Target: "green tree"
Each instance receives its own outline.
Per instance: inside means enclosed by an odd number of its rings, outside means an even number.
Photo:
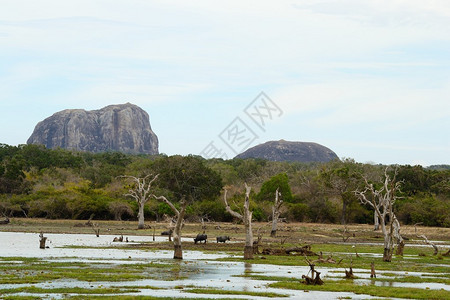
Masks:
[[[272,177],[268,180],[263,183],[259,192],[256,196],[256,201],[270,201],[270,202],[274,201],[275,193],[277,189],[281,194],[283,201],[288,202],[292,202],[293,198],[288,176],[286,173],[281,173]]]
[[[347,209],[351,206],[352,202],[356,202],[357,198],[352,191],[356,190],[361,183],[361,166],[351,159],[346,159],[343,161],[335,161],[330,163],[320,171],[320,178],[325,186],[331,194],[338,196],[341,199],[342,203],[341,224],[345,225],[347,223],[348,215]]]

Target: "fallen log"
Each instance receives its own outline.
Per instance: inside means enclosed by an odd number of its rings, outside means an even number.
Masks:
[[[317,256],[317,253],[311,251],[311,245],[304,245],[306,246],[299,247],[295,247],[289,248],[285,250],[285,253],[289,255],[293,254],[298,255],[305,256]]]
[[[3,225],[11,223],[10,222],[9,218],[7,217],[6,216],[4,220],[0,220],[0,224]]]
[[[313,256],[317,256],[318,254],[310,250],[311,246],[309,245],[305,245],[307,246],[299,247],[292,247],[287,249],[279,248],[265,248],[262,250],[262,254],[267,255],[284,255]]]

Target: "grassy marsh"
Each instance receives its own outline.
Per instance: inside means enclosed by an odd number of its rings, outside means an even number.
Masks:
[[[165,289],[169,286],[183,292],[184,298],[194,293],[207,295],[218,294],[263,297],[283,297],[287,291],[307,292],[322,291],[336,292],[336,299],[342,292],[350,292],[377,297],[427,299],[432,298],[441,299],[450,298],[449,289],[435,289],[389,286],[389,283],[432,284],[450,285],[450,258],[440,255],[433,255],[433,249],[414,237],[414,229],[410,227],[402,228],[408,238],[403,257],[394,255],[392,263],[383,262],[381,256],[383,250],[379,232],[373,232],[370,225],[348,225],[349,231],[356,235],[344,243],[342,237],[343,227],[338,225],[303,224],[282,224],[277,238],[269,238],[269,228],[262,230],[263,238],[259,250],[266,248],[281,249],[309,244],[313,252],[322,253],[323,258],[332,257],[337,263],[315,262],[316,271],[327,270],[328,274],[322,277],[325,283],[321,286],[311,286],[301,283],[301,274],[292,274],[289,270],[279,276],[257,272],[258,268],[242,269],[237,278],[258,282],[271,282],[267,287],[263,286],[260,291],[247,291],[229,286],[224,288],[206,287],[200,282],[194,284],[190,278],[208,278],[210,272],[219,272],[212,269],[197,270],[198,264],[168,259],[154,261],[134,258],[97,259],[92,260],[75,256],[61,258],[41,257],[0,257],[0,299],[34,299],[45,298],[48,294],[77,299],[112,299],[119,294],[121,299],[174,299],[144,295],[129,295],[148,290],[156,291]],[[295,255],[270,255],[256,254],[252,261],[244,261],[242,257],[245,236],[243,226],[238,224],[223,223],[207,225],[209,240],[224,234],[232,236],[231,243],[220,244],[211,241],[205,244],[194,244],[190,239],[182,244],[185,251],[199,251],[205,254],[226,253],[223,257],[203,261],[203,265],[212,264],[231,263],[267,266],[294,267],[301,267],[306,271],[308,265],[304,257]],[[13,219],[11,225],[0,227],[1,231],[61,233],[93,234],[92,228],[75,226],[83,221],[26,219]],[[93,246],[67,245],[63,248],[86,250],[141,251],[150,258],[160,250],[170,253],[174,245],[166,240],[158,242],[125,243]],[[156,234],[166,229],[166,224],[150,224],[153,228],[136,230],[136,222],[115,222],[99,221],[98,226],[111,237],[123,235],[136,235],[151,236],[155,227]],[[420,231],[439,243],[441,251],[450,244],[450,229],[420,227]],[[183,236],[190,238],[202,231],[200,224],[187,224],[183,230]],[[340,279],[351,264],[358,281]],[[55,282],[73,282],[81,284],[74,287],[56,287]],[[371,262],[374,262],[378,278],[368,279]],[[151,280],[170,282],[166,287],[154,286]],[[279,293],[268,292],[266,288],[279,289]],[[255,224],[255,228],[265,228],[266,224]],[[309,256],[310,261],[318,260],[318,256]]]

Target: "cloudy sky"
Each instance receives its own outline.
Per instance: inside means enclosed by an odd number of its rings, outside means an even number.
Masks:
[[[25,143],[38,122],[58,111],[69,108],[98,109],[108,105],[130,102],[139,106],[149,113],[152,127],[160,140],[160,152],[168,154],[208,154],[211,146],[230,157],[246,147],[272,140],[308,141],[323,144],[336,152],[339,157],[349,157],[361,162],[412,164],[450,164],[450,2],[446,0],[376,0],[228,1],[187,1],[107,0],[45,1],[1,0],[0,19],[0,143],[16,145]],[[251,133],[253,138],[237,136],[244,131]],[[262,91],[268,98],[258,97]]]

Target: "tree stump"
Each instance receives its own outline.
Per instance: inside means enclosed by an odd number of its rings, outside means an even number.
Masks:
[[[351,266],[348,272],[345,268],[345,279],[354,279],[355,277],[353,273],[352,267]]]
[[[47,237],[44,237],[44,235],[42,231],[39,236],[40,240],[39,239],[40,243],[40,249],[45,249],[46,247],[45,243],[46,244]]]
[[[99,234],[100,231],[100,228],[93,228],[94,231],[96,235],[96,237],[97,237],[101,236]]]
[[[398,243],[396,251],[396,255],[403,256],[404,249],[405,243],[403,240],[399,243]]]
[[[376,274],[375,271],[374,262],[371,262],[371,273],[370,278],[376,278]]]
[[[310,267],[311,277],[310,277],[307,275],[302,275],[302,278],[305,279],[305,283],[308,285],[323,285],[324,283],[320,277],[321,272],[316,271],[315,269],[315,265],[309,260],[308,260],[305,255],[305,258]]]

